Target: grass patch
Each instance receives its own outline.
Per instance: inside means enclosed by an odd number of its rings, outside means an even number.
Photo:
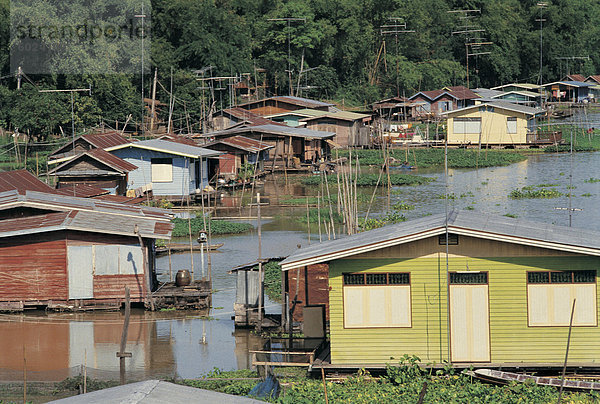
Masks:
[[[415,208],[415,205],[409,204],[405,202],[401,201],[400,201],[393,204],[392,207],[395,210],[411,210]]]
[[[590,193],[585,193],[580,196],[584,197],[590,197],[593,195]]]
[[[584,129],[578,127],[562,126],[563,127],[558,126],[554,127],[550,126],[547,130],[549,131],[556,130],[562,130],[564,143],[560,145],[554,145],[545,147],[543,151],[548,153],[565,152],[570,152],[571,148],[571,136],[570,131],[573,130],[573,152],[585,152],[600,151],[600,134],[595,131],[589,135]]]
[[[559,186],[559,184],[551,183],[542,183],[544,184],[540,184],[536,185],[536,187],[541,188],[554,187]]]
[[[253,224],[233,222],[221,220],[213,220],[210,221],[211,231],[211,235],[234,234],[238,234],[246,232],[254,228]],[[189,235],[189,226],[188,219],[175,218],[171,220],[174,225],[173,234],[172,232],[173,237],[183,237]],[[204,222],[202,217],[191,218],[191,227],[192,235],[197,235],[202,230],[204,230]],[[208,226],[208,218],[207,220],[207,228]]]
[[[429,177],[425,177],[407,174],[390,174],[390,179],[391,185],[397,186],[410,185],[420,185],[435,181],[435,179]],[[379,180],[380,185],[387,184],[387,177],[381,176],[381,180],[378,174],[359,174],[356,180],[356,186],[376,186]],[[320,185],[322,181],[322,176],[310,176],[302,179],[301,181],[303,185]],[[337,184],[337,179],[335,175],[329,175],[327,179],[329,184]]]
[[[553,189],[549,189],[543,188],[539,189],[535,189],[531,186],[527,186],[520,189],[515,189],[509,193],[509,197],[512,199],[547,199],[559,197],[565,195],[560,192]]]
[[[395,211],[382,216],[374,218],[369,218],[365,221],[364,218],[359,218],[359,223],[360,231],[366,231],[371,230],[385,226],[385,225],[398,223],[406,221],[406,217],[400,213]]]
[[[518,215],[510,213],[507,213],[502,216],[513,218],[518,218]]]
[[[600,179],[592,177],[583,181],[586,183],[596,183],[600,182]]]
[[[518,153],[499,150],[489,150],[479,152],[475,150],[461,149],[448,149],[448,167],[453,168],[470,168],[483,167],[504,166],[528,159],[525,155]],[[408,160],[410,164],[421,168],[444,166],[444,149],[411,149],[408,154]],[[383,165],[384,162],[382,150],[352,150],[352,158],[355,159],[357,155],[360,165]],[[393,149],[390,154],[399,163],[407,160],[406,149]],[[339,157],[349,157],[350,153],[348,150],[343,150],[339,152]]]

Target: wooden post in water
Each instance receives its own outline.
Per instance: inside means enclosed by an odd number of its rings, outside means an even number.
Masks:
[[[27,403],[27,369],[25,349],[25,345],[23,343],[23,378],[24,382],[23,393],[23,403]]]
[[[260,197],[260,193],[257,193],[257,222],[258,244],[258,256],[259,278],[259,286],[258,309],[258,331],[261,332],[262,330],[262,324],[263,318],[262,314],[263,306],[264,281],[263,276],[262,264],[262,260],[261,229],[261,212]]]
[[[128,352],[125,352],[128,330],[129,323],[130,317],[130,291],[128,287],[125,287],[125,316],[120,344],[120,351],[115,355],[119,358],[120,368],[120,384],[122,385],[126,384],[125,371],[125,358],[132,357],[132,354]]]
[[[144,244],[142,238],[140,234],[138,225],[135,223],[134,229],[134,233],[137,235],[143,255],[143,269],[145,277],[147,290],[146,295],[146,299],[150,301],[151,311],[155,311],[154,301],[152,295],[152,282],[151,277],[149,272],[149,268],[147,254],[147,249]]]
[[[557,403],[560,404],[562,399],[562,395],[566,370],[567,365],[570,342],[572,327],[574,313],[576,300],[575,298],[573,301],[570,319],[569,329],[566,349],[565,356],[564,364],[562,372],[560,389]]]
[[[324,370],[321,366],[321,372],[324,389],[324,391],[325,403],[328,404],[328,397],[327,393],[326,380]]]

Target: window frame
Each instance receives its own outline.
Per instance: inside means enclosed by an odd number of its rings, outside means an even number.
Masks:
[[[507,117],[506,123],[507,133],[508,134],[518,134],[518,122],[516,117]]]
[[[173,182],[173,157],[164,158],[150,158],[151,170],[151,183],[169,183]],[[168,176],[166,173],[168,168]]]
[[[343,329],[374,329],[383,328],[387,329],[402,328],[412,328],[413,324],[412,301],[412,281],[410,272],[344,272],[342,275],[342,309]],[[408,320],[405,325],[365,325],[365,323],[358,325],[348,325],[346,321],[347,308],[346,305],[346,295],[348,289],[361,289],[364,288],[377,288],[381,289],[386,288],[399,288],[408,290],[407,302],[408,306],[405,313]],[[386,277],[386,284],[371,284],[367,283],[367,275],[380,275],[385,273]],[[362,283],[356,284],[346,284],[345,275],[363,275],[363,279]],[[390,283],[390,274],[396,275],[397,274],[408,276],[408,283]],[[363,311],[367,306],[362,305]]]
[[[530,303],[530,298],[531,292],[530,287],[545,287],[550,290],[554,288],[565,287],[573,288],[578,285],[589,285],[593,291],[593,308],[594,312],[593,319],[593,323],[576,323],[574,318],[572,326],[580,328],[583,327],[598,327],[598,297],[597,290],[598,270],[548,270],[546,271],[526,271],[526,288],[527,310],[527,328],[534,328],[563,327],[569,327],[568,323],[561,323],[554,318],[555,313],[551,312],[547,315],[553,317],[547,324],[539,323],[532,323],[532,307]],[[578,272],[585,272],[594,273],[594,281],[590,282],[577,282],[574,275]],[[552,273],[570,273],[571,278],[570,282],[552,282]],[[547,278],[548,282],[530,282],[530,274],[548,274]],[[570,300],[568,310],[569,314],[571,312],[572,300]],[[556,306],[556,301],[552,300],[553,306]],[[565,303],[559,301],[558,304]],[[554,295],[551,299],[555,299]],[[576,304],[576,312],[578,307]]]

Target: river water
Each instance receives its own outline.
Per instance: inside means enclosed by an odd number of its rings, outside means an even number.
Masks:
[[[247,234],[212,238],[213,243],[225,243],[221,250],[210,255],[213,280],[213,307],[209,313],[187,312],[163,312],[153,313],[133,310],[127,346],[133,357],[126,360],[129,378],[142,379],[152,377],[198,377],[217,367],[224,370],[249,368],[252,355],[247,351],[261,348],[261,338],[246,330],[235,330],[231,319],[235,294],[235,276],[227,273],[233,267],[254,261],[257,257],[258,242],[256,230]],[[448,206],[492,214],[508,214],[531,220],[562,225],[569,225],[569,206],[578,209],[571,214],[572,226],[600,231],[600,182],[590,182],[589,178],[600,178],[600,153],[577,153],[572,157],[568,154],[535,154],[525,161],[505,167],[484,168],[475,170],[449,170],[448,191],[455,199],[448,199]],[[122,313],[97,313],[75,314],[42,312],[23,315],[0,315],[0,342],[4,348],[0,360],[0,380],[23,380],[23,357],[27,360],[28,380],[60,380],[69,375],[78,374],[83,363],[87,366],[91,377],[118,379],[118,360],[115,356],[121,336]],[[262,236],[262,257],[277,257],[289,255],[300,245],[308,244],[307,228],[291,219],[289,210],[265,208]],[[410,219],[444,212],[446,200],[440,197],[446,192],[443,171],[419,172],[412,173],[432,177],[436,180],[424,186],[394,188],[391,203],[403,201],[416,207],[403,213]],[[275,183],[268,179],[258,190],[269,200],[275,201],[283,195],[315,195],[317,190],[299,185],[292,181],[286,185],[280,179]],[[526,185],[557,184],[551,187],[566,195],[555,199],[530,199],[514,200],[507,197],[512,190]],[[172,254],[170,267],[172,272],[191,266],[191,254]],[[378,190],[372,211],[377,216],[387,207],[387,191]],[[158,258],[159,280],[169,280],[169,260],[167,256]],[[202,274],[200,254],[193,254],[195,276]],[[281,307],[266,299],[267,312],[279,313]],[[311,242],[318,242],[319,237],[313,224]],[[373,188],[361,191],[370,197]],[[570,181],[572,185],[572,198],[568,197]],[[232,214],[233,210],[218,213],[224,215]]]

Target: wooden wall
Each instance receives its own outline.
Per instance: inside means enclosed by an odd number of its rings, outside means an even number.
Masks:
[[[68,283],[66,265],[67,258],[66,253],[66,242],[63,234],[53,233],[28,236],[16,237],[0,242],[0,301],[16,301],[55,300],[66,300],[68,296]]]

